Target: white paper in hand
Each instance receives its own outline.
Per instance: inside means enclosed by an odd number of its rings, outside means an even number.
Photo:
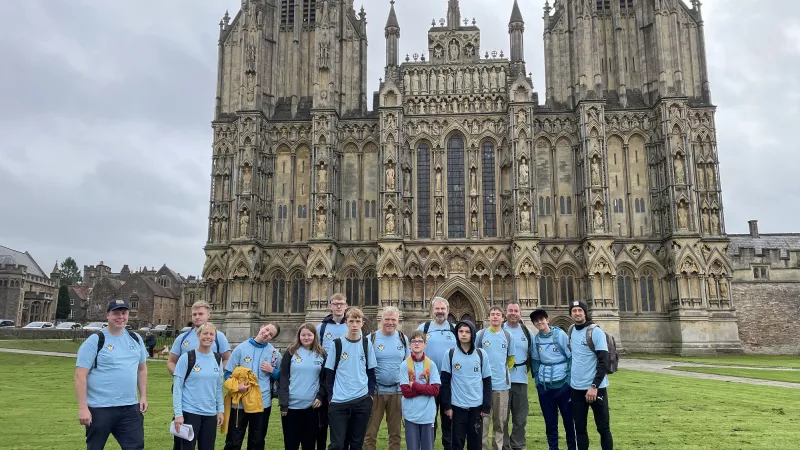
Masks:
[[[170,433],[173,435],[186,440],[191,441],[194,439],[194,433],[192,425],[188,424],[182,424],[180,427],[180,433],[175,431],[175,424],[173,420],[170,425]]]

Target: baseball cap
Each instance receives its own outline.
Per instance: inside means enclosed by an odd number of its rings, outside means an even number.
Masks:
[[[127,301],[128,300],[120,299],[116,299],[110,301],[107,306],[107,312],[118,309],[130,309],[129,305]]]

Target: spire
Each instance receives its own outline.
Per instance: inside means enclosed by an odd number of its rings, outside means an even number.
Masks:
[[[453,28],[459,28],[461,19],[460,12],[459,0],[449,0],[448,6],[447,19],[447,23],[448,27]]]
[[[394,72],[390,72],[388,68],[395,68],[398,66],[399,58],[399,45],[400,29],[394,7],[395,0],[391,0],[391,6],[385,29],[386,47],[386,66],[387,70],[386,77],[388,79],[393,77]]]
[[[524,21],[521,13],[519,8],[517,0],[515,0],[514,3],[512,12],[509,24],[520,23],[524,23]]]
[[[395,0],[391,0],[391,6],[388,19],[385,27],[388,32],[389,27],[390,28],[398,28],[399,30],[399,25],[395,11],[394,6]]]
[[[58,262],[56,261],[55,265],[52,271],[52,273],[59,273],[60,271],[59,267],[58,266]]]

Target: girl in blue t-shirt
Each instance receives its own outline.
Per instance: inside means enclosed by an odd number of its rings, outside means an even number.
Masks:
[[[302,444],[303,450],[312,450],[316,447],[317,433],[312,431],[318,429],[320,425],[318,409],[326,399],[325,384],[322,379],[325,352],[319,342],[315,326],[310,323],[304,323],[298,330],[296,338],[283,355],[281,365],[278,398],[281,411],[285,450],[298,450]]]
[[[223,372],[217,357],[211,350],[218,332],[213,324],[207,322],[196,329],[200,344],[194,351],[194,360],[189,368],[190,352],[184,353],[178,360],[174,374],[173,392],[174,424],[176,432],[180,431],[181,425],[186,424],[193,426],[194,440],[176,439],[180,450],[194,450],[196,445],[199,450],[214,450],[216,438],[216,428],[222,424],[224,411],[222,392]]]

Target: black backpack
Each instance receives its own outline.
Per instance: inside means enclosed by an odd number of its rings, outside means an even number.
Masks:
[[[609,334],[604,332],[606,339],[608,350],[608,360],[606,366],[607,374],[612,374],[618,371],[619,355],[614,337]],[[586,339],[587,345],[592,352],[596,351],[594,345],[592,338],[592,332],[595,327],[599,328],[599,325],[593,323],[586,328]],[[571,339],[572,331],[576,325],[570,325],[568,333],[571,349]]]
[[[429,321],[424,324],[423,331],[426,335],[427,336],[429,329],[431,325],[431,321]],[[454,325],[448,321],[449,327],[450,325],[450,330],[453,334],[453,335],[457,337],[456,331]]]
[[[453,366],[453,362],[452,364],[454,353],[455,348],[451,348],[449,351],[449,361],[451,373],[452,375]],[[478,350],[480,350],[480,349],[476,347],[474,351],[478,353],[480,361],[481,369],[482,371],[483,361],[483,352]]]
[[[184,385],[192,372],[194,367],[196,363],[196,352],[194,349],[187,352],[187,366],[185,375],[184,380]],[[221,353],[213,352],[217,365],[220,366],[221,360]]]
[[[105,336],[102,330],[93,333],[98,336],[98,341],[95,359],[94,358],[94,363],[93,368],[96,368],[98,359],[99,353],[104,346],[105,340]],[[142,345],[140,336],[136,333],[131,330],[126,330],[128,334],[138,345]]]
[[[335,354],[334,367],[333,369],[335,373],[338,368],[338,365],[341,358],[342,352],[342,338],[338,338],[334,340]],[[362,335],[361,341],[365,358],[365,365],[368,370],[368,338]]]
[[[407,344],[406,337],[401,331],[397,330],[400,339],[403,346],[404,352],[407,350]],[[375,337],[375,336],[377,332],[374,332],[370,333],[369,338],[371,345],[374,345]]]

